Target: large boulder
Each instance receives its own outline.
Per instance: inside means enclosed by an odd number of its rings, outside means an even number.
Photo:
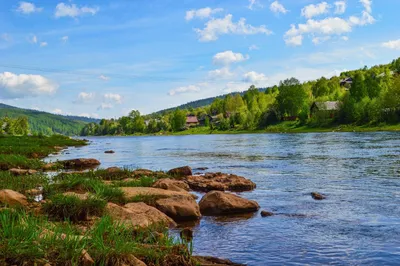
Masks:
[[[155,172],[151,170],[145,169],[137,169],[133,171],[132,174],[133,177],[152,176],[153,176]]]
[[[258,211],[259,207],[258,203],[254,201],[242,198],[236,195],[219,191],[212,191],[204,195],[199,204],[200,208],[201,214],[209,216],[216,215],[228,215],[235,214],[248,213]]]
[[[173,197],[160,199],[156,201],[156,208],[170,217],[176,222],[191,221],[200,219],[201,215],[200,211],[199,206],[196,201],[192,198],[177,196]]]
[[[23,169],[13,168],[9,170],[10,173],[16,176],[27,175],[32,175],[37,173],[37,171],[36,170],[28,169]]]
[[[0,190],[0,203],[2,203],[10,206],[21,207],[25,207],[29,205],[29,204],[26,197],[22,194],[12,190],[6,189],[2,190]]]
[[[207,192],[215,190],[222,191],[233,191],[237,192],[248,191],[252,190],[256,188],[256,184],[250,180],[240,176],[230,174],[218,173],[208,173],[204,175],[194,176],[190,176],[186,177],[186,181],[191,189],[197,191]]]
[[[127,204],[123,207],[112,203],[108,203],[106,207],[106,212],[115,220],[134,227],[146,228],[153,225],[158,224],[163,224],[170,227],[175,227],[176,225],[174,221],[163,213],[155,208],[148,205],[144,203],[131,203]]]
[[[213,257],[205,256],[194,256],[192,257],[198,264],[195,265],[204,266],[245,266],[245,264],[238,264],[226,259],[221,259]]]
[[[129,200],[129,199],[138,197],[142,196],[147,197],[153,197],[156,199],[165,198],[176,197],[174,196],[192,199],[196,199],[198,197],[188,192],[184,191],[180,192],[148,187],[121,187],[121,189],[124,193],[124,197]]]
[[[93,168],[101,164],[97,159],[90,158],[88,159],[84,158],[80,158],[78,159],[74,159],[61,161],[58,163],[60,163],[67,169],[80,169]]]
[[[172,176],[182,177],[184,176],[188,176],[192,175],[192,169],[188,166],[183,166],[185,167],[180,167],[169,170],[167,173]]]
[[[181,192],[182,191],[189,191],[189,187],[188,184],[182,181],[167,178],[165,179],[161,179],[155,182],[153,185],[154,188],[158,188],[168,190]]]

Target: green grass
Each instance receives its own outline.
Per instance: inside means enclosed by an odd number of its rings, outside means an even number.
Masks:
[[[81,140],[72,139],[61,135],[54,135],[50,137],[40,136],[0,136],[0,154],[15,154],[22,155],[29,158],[41,158],[45,157],[50,154],[58,150],[53,147],[76,146],[82,146],[87,144],[85,141]]]
[[[125,201],[123,192],[120,188],[105,184],[103,181],[95,178],[88,178],[86,174],[71,174],[69,175],[59,176],[55,178],[55,182],[45,187],[44,192],[46,196],[49,196],[69,191],[82,193],[89,192],[93,193],[98,197],[106,201],[123,204]]]
[[[1,210],[0,215],[0,265],[29,265],[50,263],[52,265],[79,265],[79,259],[83,250],[87,251],[94,260],[96,265],[114,265],[120,262],[128,262],[130,254],[150,265],[159,265],[163,266],[182,265],[194,266],[189,249],[178,239],[170,237],[165,229],[162,234],[156,232],[154,228],[135,230],[129,227],[113,222],[111,218],[106,216],[97,221],[90,230],[82,233],[70,223],[55,224],[47,221],[41,217],[33,216],[22,211],[8,210]]]
[[[152,177],[143,176],[138,179],[136,179],[128,181],[117,181],[113,182],[113,186],[120,187],[150,187],[155,183],[156,179]]]
[[[7,170],[13,168],[31,169],[35,169],[37,170],[42,168],[44,164],[43,162],[38,159],[29,159],[26,157],[21,155],[7,154],[0,154],[0,170]]]
[[[49,198],[45,204],[43,204],[43,211],[50,217],[56,220],[66,221],[65,220],[76,222],[79,221],[83,221],[87,220],[88,216],[94,215],[97,216],[101,216],[103,213],[106,205],[106,201],[102,199],[95,196],[89,196],[86,200],[82,200],[76,196],[59,194]]]
[[[35,189],[39,187],[45,186],[49,183],[48,177],[42,174],[38,174],[22,176],[17,176],[17,177],[11,174],[7,171],[0,171],[0,190],[5,189],[10,189],[18,192],[23,193],[26,191],[31,189]]]

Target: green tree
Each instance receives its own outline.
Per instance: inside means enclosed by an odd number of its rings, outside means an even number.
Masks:
[[[362,100],[364,97],[368,96],[367,89],[365,83],[365,77],[363,73],[364,72],[358,71],[357,72],[354,77],[353,80],[350,90],[351,97],[355,99],[357,102]]]
[[[177,109],[176,109],[172,115],[171,118],[171,122],[170,120],[171,127],[174,132],[180,131],[184,129],[186,122],[186,114],[183,110]]]
[[[302,108],[305,104],[307,102],[308,96],[306,92],[303,87],[297,79],[292,78],[280,82],[279,89],[279,94],[277,97],[277,101],[280,111],[282,115],[297,116]]]

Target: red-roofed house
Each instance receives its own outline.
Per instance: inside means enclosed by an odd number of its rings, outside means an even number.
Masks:
[[[197,116],[192,115],[188,115],[186,119],[186,126],[189,127],[193,126],[197,126],[199,123]]]

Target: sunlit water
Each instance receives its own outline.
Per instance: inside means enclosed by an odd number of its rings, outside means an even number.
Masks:
[[[229,258],[234,261],[251,265],[400,265],[400,133],[318,133],[312,134],[220,135],[165,137],[103,137],[89,138],[92,145],[66,150],[63,154],[51,157],[50,160],[84,157],[98,158],[104,167],[114,166],[166,170],[178,166],[189,165],[193,168],[208,167],[208,171],[218,171],[238,174],[249,178],[257,184],[256,191],[240,194],[244,197],[255,200],[260,204],[261,208],[279,214],[268,218],[262,218],[257,214],[246,219],[227,219],[203,218],[195,229],[194,250],[196,254]],[[309,195],[314,190],[328,195],[328,200],[314,201]],[[104,154],[105,150],[115,150],[116,154]]]

